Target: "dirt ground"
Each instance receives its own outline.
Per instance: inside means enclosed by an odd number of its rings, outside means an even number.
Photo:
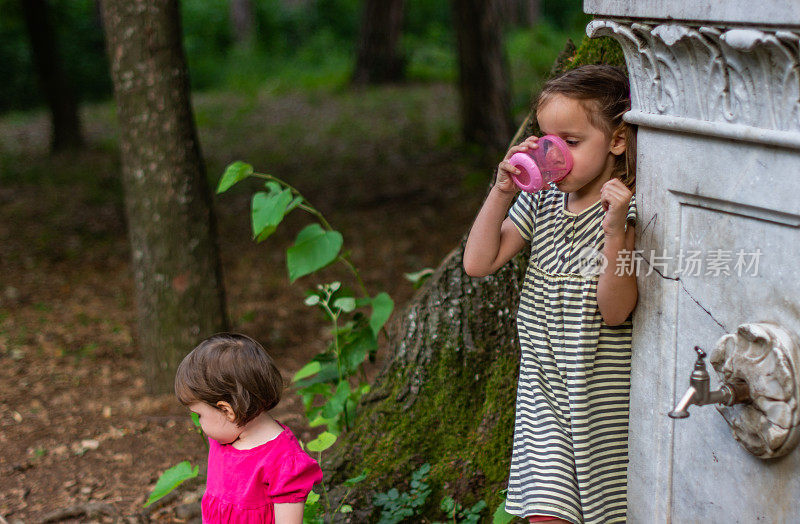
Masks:
[[[160,472],[186,459],[204,468],[205,445],[193,429],[186,411],[172,396],[149,396],[145,391],[136,344],[133,288],[114,148],[102,138],[116,132],[107,120],[87,121],[90,151],[50,160],[47,153],[48,122],[44,116],[20,123],[0,121],[6,144],[15,143],[17,160],[55,169],[84,165],[97,170],[97,176],[70,183],[43,177],[34,180],[0,177],[0,451],[0,522],[81,521],[184,521],[191,518],[180,506],[197,499],[202,489],[202,480],[192,481],[154,509],[141,509]],[[438,150],[434,141],[406,146],[422,152],[381,159],[349,158],[345,162],[375,164],[361,171],[342,166],[333,178],[318,176],[292,180],[341,232],[372,294],[385,289],[394,297],[399,312],[415,290],[402,274],[434,266],[457,244],[470,225],[483,194],[483,188],[464,189],[463,179],[473,170],[490,174],[491,167],[465,163],[455,149]],[[271,350],[287,379],[325,346],[327,338],[324,320],[302,302],[303,290],[314,282],[287,283],[283,249],[306,219],[294,216],[277,236],[258,246],[250,240],[248,210],[251,187],[215,198],[230,320],[234,329],[255,336]],[[311,438],[299,397],[289,390],[273,414],[304,440]],[[211,130],[200,126],[211,172],[225,163]],[[377,182],[366,175],[378,165],[385,166]],[[380,135],[374,149],[396,146]],[[335,268],[329,278],[346,278],[346,274]],[[455,112],[454,101],[441,111]],[[370,367],[373,376],[381,361]]]

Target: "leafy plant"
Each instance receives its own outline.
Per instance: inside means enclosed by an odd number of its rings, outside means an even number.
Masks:
[[[400,492],[394,487],[387,492],[374,495],[373,504],[382,509],[378,524],[395,524],[412,519],[416,522],[431,522],[422,515],[422,510],[431,492],[431,487],[426,480],[431,468],[430,463],[425,463],[416,471],[412,475],[411,486],[409,492]],[[446,524],[450,522],[457,524],[475,524],[480,521],[482,513],[487,506],[484,500],[479,501],[469,508],[465,508],[451,496],[445,496],[440,503],[440,510],[444,512],[448,520],[447,522],[435,522],[431,524]],[[516,518],[505,512],[503,501],[493,515],[493,524],[507,524]]]
[[[485,501],[481,500],[469,508],[464,508],[461,504],[457,502],[450,496],[445,496],[440,503],[440,508],[454,524],[458,523],[467,524],[476,524],[480,519],[481,512],[485,509],[487,505]],[[446,524],[444,523],[435,523],[438,524]]]
[[[321,502],[320,495],[313,491],[309,495],[305,504],[304,517],[303,524],[323,524],[325,521],[325,516],[338,513],[345,514],[352,512],[353,508],[349,504],[345,504],[345,501],[351,492],[354,486],[367,478],[368,474],[368,470],[364,470],[360,475],[347,480],[343,483],[348,489],[335,509],[331,513],[330,509],[331,505],[325,493],[325,506]],[[322,484],[323,492],[325,489],[324,484]]]
[[[367,358],[373,358],[378,348],[377,337],[393,311],[394,303],[387,293],[369,294],[347,251],[343,251],[343,235],[333,229],[325,217],[292,186],[270,175],[256,173],[251,165],[238,161],[227,166],[216,191],[223,193],[239,182],[251,177],[265,179],[265,190],[254,193],[251,205],[251,221],[254,239],[260,243],[270,237],[288,214],[297,208],[306,212],[315,219],[300,231],[293,245],[286,250],[286,261],[289,280],[293,283],[336,262],[342,263],[352,275],[357,292],[336,281],[319,285],[306,291],[305,305],[319,308],[331,324],[331,341],[326,350],[316,356],[295,374],[292,381],[303,400],[310,427],[324,426],[325,430],[315,439],[306,444],[306,449],[322,460],[322,453],[335,443],[341,431],[354,425],[357,403],[370,390],[362,365]],[[338,513],[349,513],[353,508],[344,503],[353,487],[368,476],[365,472],[344,482],[349,489],[335,509],[331,505],[325,485],[321,484],[322,494],[312,492],[307,499],[303,522],[314,523]]]
[[[321,213],[304,198],[300,192],[287,183],[273,176],[255,172],[250,164],[238,161],[227,166],[216,192],[223,193],[239,182],[251,177],[265,179],[265,190],[254,193],[251,208],[251,221],[254,240],[262,242],[271,236],[287,215],[297,208],[313,216],[314,221],[302,229],[286,252],[286,261],[289,280],[293,282],[318,271],[335,262],[341,262],[353,276],[357,292],[337,281],[318,285],[307,292],[306,305],[319,308],[331,324],[331,342],[326,350],[316,356],[294,375],[295,387],[303,399],[306,413],[312,427],[325,426],[326,432],[334,436],[353,425],[357,403],[369,390],[363,371],[363,362],[377,352],[377,336],[392,312],[394,303],[387,293],[369,294],[348,253],[343,250],[343,235],[333,228]],[[354,385],[351,380],[360,373],[363,379]]]
[[[337,507],[331,510],[332,506],[330,502],[324,482],[320,484],[323,492],[323,498],[313,490],[309,495],[306,500],[304,511],[304,524],[323,524],[326,516],[338,513],[348,513],[352,511],[352,507],[344,503],[355,485],[366,479],[368,475],[368,470],[364,470],[360,475],[347,480],[343,484],[349,488],[342,498]],[[317,454],[318,461],[321,461],[321,454],[335,443],[337,436],[329,432],[323,432],[315,439],[306,444],[306,449]]]
[[[419,515],[432,490],[426,480],[431,467],[430,463],[425,463],[412,474],[411,489],[407,492],[399,492],[396,488],[392,488],[388,492],[376,494],[373,500],[374,505],[382,508],[379,524],[395,524],[411,517]]]

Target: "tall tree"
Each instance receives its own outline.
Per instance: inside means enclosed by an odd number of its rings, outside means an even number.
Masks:
[[[499,150],[506,146],[513,133],[513,124],[511,114],[507,63],[504,52],[502,37],[501,0],[452,0],[455,29],[457,37],[462,128],[465,141]]]
[[[51,147],[53,151],[81,148],[83,144],[77,101],[72,91],[57,51],[56,35],[52,21],[52,14],[47,0],[20,0],[31,47],[33,60],[41,88],[52,115],[51,122],[52,126]]]
[[[541,12],[541,0],[500,0],[500,12],[506,27],[528,27],[536,24],[540,18]]]
[[[404,0],[365,0],[362,18],[356,65],[352,81],[357,84],[372,84],[398,81],[403,79],[405,63],[398,46],[402,32],[404,8]]]
[[[183,46],[178,0],[102,0],[101,6],[120,129],[120,145],[127,218],[138,314],[138,340],[144,359],[148,386],[153,393],[170,391],[177,363],[200,338],[222,329],[226,325],[224,295],[211,199],[198,142],[189,95],[189,79]]]
[[[434,490],[428,501],[427,515],[437,515],[438,504],[446,494],[468,507],[483,498],[492,512],[502,498],[498,491],[506,486],[510,464],[519,355],[515,318],[528,257],[524,251],[493,275],[485,278],[470,278],[463,269],[463,241],[444,260],[407,307],[392,322],[386,353],[389,357],[367,396],[361,402],[354,427],[339,439],[327,467],[326,475],[333,486],[370,468],[370,481],[357,485],[349,495],[356,522],[368,522],[375,518],[371,495],[394,488],[405,490],[413,471],[426,461],[432,465],[428,481]],[[584,63],[625,64],[619,45],[609,37],[589,41],[576,51],[570,41],[554,66],[553,74]],[[515,138],[517,142],[537,131],[534,114],[530,114]],[[340,484],[330,495],[336,500],[352,488]]]
[[[253,0],[230,0],[230,17],[231,27],[235,41],[240,45],[247,46],[253,44],[255,39],[255,16]]]

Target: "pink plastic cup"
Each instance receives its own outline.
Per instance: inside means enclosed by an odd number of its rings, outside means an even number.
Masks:
[[[573,159],[566,142],[558,136],[552,135],[547,135],[538,139],[538,148],[530,149],[526,152],[517,152],[509,158],[509,163],[521,171],[519,175],[512,174],[512,180],[521,190],[532,193],[540,190],[548,184],[560,181],[569,173],[573,166]]]

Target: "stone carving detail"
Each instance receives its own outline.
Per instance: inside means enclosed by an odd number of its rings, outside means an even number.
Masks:
[[[787,30],[726,29],[709,26],[693,26],[676,23],[652,24],[595,19],[586,29],[589,36],[605,35],[614,37],[622,46],[630,73],[633,111],[657,115],[665,115],[703,121],[736,124],[769,130],[795,132],[800,131],[800,34]]]
[[[800,344],[795,334],[773,323],[745,323],[739,326],[736,334],[727,334],[720,338],[709,360],[722,381],[728,383],[743,383],[747,385],[751,399],[749,403],[717,407],[732,429],[734,438],[750,452],[761,458],[781,457],[791,451],[800,440],[800,420],[799,397],[800,377],[797,366],[800,362]]]

